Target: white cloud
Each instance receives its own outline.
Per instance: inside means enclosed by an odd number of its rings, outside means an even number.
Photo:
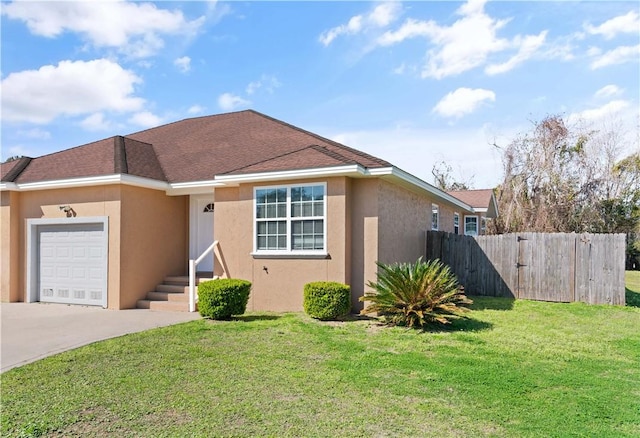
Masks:
[[[471,0],[458,8],[456,12],[461,17],[449,26],[442,26],[433,20],[423,21],[410,18],[395,31],[387,31],[377,39],[376,44],[383,47],[401,43],[406,40],[419,37],[427,39],[432,47],[427,52],[427,59],[421,74],[424,79],[428,77],[438,79],[462,73],[485,64],[491,55],[506,51],[515,51],[515,55],[504,63],[488,65],[486,71],[489,75],[507,72],[532,57],[539,51],[545,42],[547,31],[542,31],[537,35],[516,36],[510,39],[498,37],[498,31],[508,24],[511,19],[496,19],[489,16],[484,10],[485,0]]]
[[[588,122],[605,121],[617,117],[620,113],[631,105],[630,101],[622,100],[614,100],[603,105],[597,108],[590,109],[572,113],[568,117],[568,121],[572,123],[581,121]]]
[[[598,57],[590,64],[590,68],[593,70],[611,65],[622,64],[628,62],[637,61],[640,57],[640,44],[635,46],[620,46],[603,54],[595,55]],[[596,53],[595,51],[591,51],[591,53]]]
[[[183,56],[174,60],[174,64],[182,73],[186,73],[190,71],[191,67],[190,62],[191,64],[191,58],[187,56]]]
[[[112,129],[112,123],[107,120],[102,112],[98,112],[90,115],[80,122],[80,126],[84,129],[88,131],[106,131]]]
[[[495,101],[495,94],[493,91],[484,89],[472,89],[463,87],[449,93],[439,101],[433,109],[433,112],[445,117],[454,117],[458,118],[476,111],[483,102],[488,101],[492,102]]]
[[[47,131],[40,128],[35,128],[28,130],[21,130],[16,133],[21,137],[40,140],[47,140],[51,138],[51,132]]]
[[[341,35],[352,35],[360,33],[369,29],[386,27],[398,18],[401,12],[401,3],[393,1],[379,4],[367,14],[353,16],[347,23],[330,29],[323,32],[319,37],[319,42],[325,46],[330,45],[335,39]]]
[[[251,104],[251,102],[239,96],[235,95],[231,93],[224,93],[218,97],[218,104],[221,109],[225,111],[232,111],[240,107],[245,107]]]
[[[88,61],[61,61],[57,66],[47,65],[37,70],[28,70],[9,74],[1,83],[2,95],[2,118],[6,121],[22,121],[41,124],[48,123],[57,117],[65,115],[78,115],[107,110],[125,112],[138,111],[143,105],[145,100],[134,95],[134,86],[143,81],[131,71],[123,69],[118,63],[105,59]]]
[[[599,99],[606,98],[618,95],[622,93],[623,91],[624,90],[619,87],[615,85],[611,84],[605,86],[595,92],[594,96]]]
[[[187,111],[188,114],[194,115],[202,113],[205,109],[205,108],[199,105],[192,105]]]
[[[586,32],[592,35],[601,35],[608,40],[612,39],[619,34],[629,33],[637,35],[640,29],[640,17],[638,13],[632,10],[627,13],[627,14],[615,17],[606,21],[598,26],[594,26],[589,23],[587,23],[583,26]]]
[[[122,52],[133,57],[143,57],[153,55],[165,45],[161,35],[193,35],[205,21],[205,16],[189,22],[179,10],[172,11],[158,8],[154,4],[123,1],[111,2],[14,2],[3,4],[2,13],[9,18],[24,21],[32,34],[51,38],[55,38],[66,32],[74,32],[80,34],[83,38],[96,47],[118,48]]]
[[[501,64],[491,64],[485,68],[485,72],[490,75],[500,74],[511,70],[516,66],[521,64],[533,56],[544,43],[548,31],[544,31],[537,35],[529,35],[525,37],[520,41],[520,37],[517,37],[515,43],[519,48],[518,53],[507,61]]]
[[[160,125],[163,120],[158,116],[148,111],[139,112],[134,114],[128,121],[132,124],[146,128],[154,127]]]
[[[246,94],[250,95],[254,94],[258,90],[262,88],[263,89],[270,94],[274,92],[274,90],[282,85],[275,76],[271,75],[265,75],[263,74],[259,80],[249,83],[246,88]]]

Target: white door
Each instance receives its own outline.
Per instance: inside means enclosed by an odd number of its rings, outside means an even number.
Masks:
[[[107,306],[107,251],[105,235],[105,228],[103,223],[82,223],[80,224],[46,225],[38,226],[38,254],[39,300],[45,302]]]
[[[191,254],[190,258],[194,259],[200,256],[214,241],[214,207],[213,198],[210,194],[205,196],[192,196],[191,201],[191,210],[192,214],[191,229]],[[213,253],[209,253],[198,265],[195,269],[199,272],[213,272],[214,260]]]

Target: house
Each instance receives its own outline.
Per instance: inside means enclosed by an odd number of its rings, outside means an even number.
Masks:
[[[454,214],[468,217],[479,214],[471,205],[407,173],[385,161],[251,110],[232,113],[187,119],[123,136],[116,136],[36,158],[23,158],[2,164],[0,223],[1,301],[38,301],[102,306],[117,310],[150,305],[150,299],[170,300],[171,284],[159,289],[167,277],[185,276],[191,259],[195,259],[216,241],[215,251],[202,260],[196,269],[251,281],[253,285],[248,310],[301,311],[303,285],[311,281],[336,281],[351,284],[354,309],[361,308],[358,298],[364,294],[367,282],[376,278],[377,263],[413,261],[424,255],[426,230],[434,228],[454,232]]]
[[[468,213],[463,215],[463,226],[462,233],[470,236],[484,235],[486,231],[487,221],[496,218],[498,214],[497,202],[494,193],[492,189],[482,189],[478,190],[470,190],[448,191],[447,193],[455,197],[473,208],[473,213]],[[456,228],[455,233],[459,235],[459,212],[456,221]]]

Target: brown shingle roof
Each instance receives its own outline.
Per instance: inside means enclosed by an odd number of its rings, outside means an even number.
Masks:
[[[264,171],[289,169],[326,167],[326,155],[318,160],[318,154],[313,154],[311,149],[304,149],[314,144],[326,148],[327,154],[336,153],[353,163],[358,163],[368,168],[391,166],[387,162],[251,110],[183,120],[126,136],[152,144],[169,182],[182,182],[214,179],[214,175],[241,173]],[[305,157],[299,156],[297,160],[275,160],[279,162],[273,170],[266,163],[276,158],[304,150],[310,153]],[[258,163],[265,163],[262,168]]]
[[[388,162],[251,110],[232,113],[187,119],[131,134],[124,137],[118,136],[33,159],[17,177],[16,182],[30,182],[124,173],[173,183],[210,180],[217,175],[225,175],[300,169],[308,169],[350,164],[358,164],[366,168],[391,167]],[[14,167],[3,165],[2,169],[3,175]]]
[[[491,189],[481,189],[477,190],[471,190],[451,191],[447,191],[447,193],[455,197],[474,208],[489,208],[493,192]]]

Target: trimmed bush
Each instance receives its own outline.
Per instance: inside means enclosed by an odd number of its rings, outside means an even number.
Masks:
[[[314,318],[322,320],[332,320],[349,313],[351,307],[350,296],[350,286],[336,282],[313,282],[304,285],[304,297],[303,306],[305,313]]]
[[[249,281],[237,279],[219,279],[202,282],[198,286],[198,309],[200,314],[204,317],[218,320],[221,319],[228,319],[233,315],[240,315],[245,313],[248,300],[251,288],[251,284]]]

